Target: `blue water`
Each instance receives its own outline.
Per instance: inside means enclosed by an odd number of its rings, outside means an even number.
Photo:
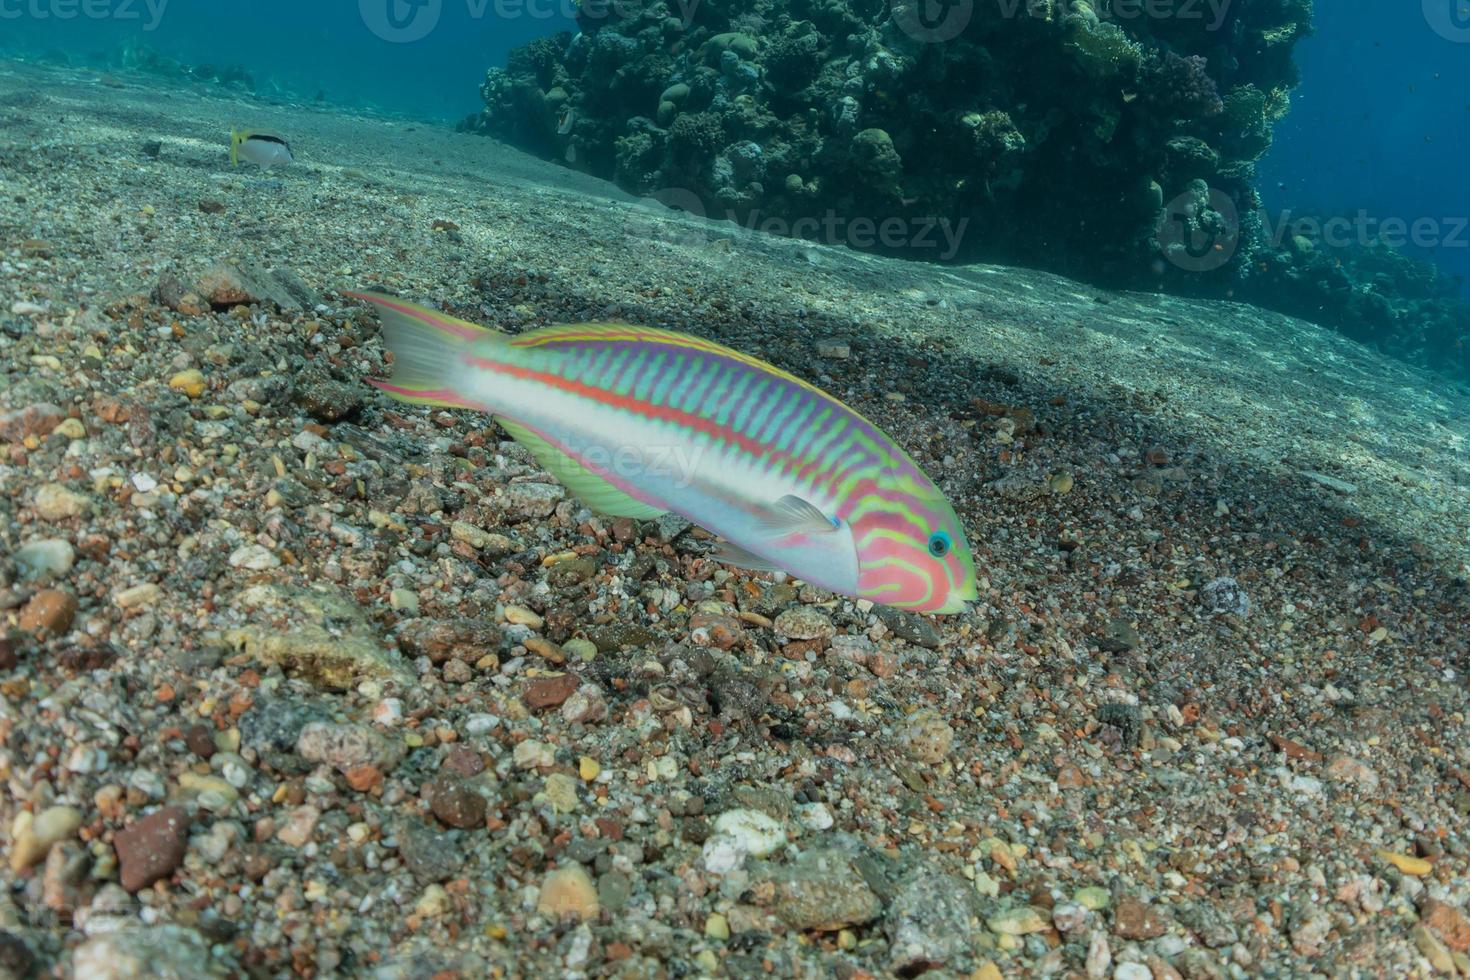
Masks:
[[[489,65],[503,65],[510,50],[536,37],[575,28],[573,0],[338,0],[333,4],[288,0],[0,0],[0,51],[105,67],[124,48],[147,50],[189,65],[241,66],[265,95],[326,101],[450,123],[480,109],[478,88]],[[1465,175],[1470,156],[1470,14],[1455,6],[1465,0],[1407,0],[1383,5],[1348,0],[1317,0],[1316,34],[1296,50],[1303,81],[1260,174],[1264,205],[1273,213],[1347,216],[1355,222],[1347,234],[1355,239],[1402,224],[1403,251],[1432,261],[1449,274],[1470,280],[1470,184]]]
[[[125,45],[141,46],[189,65],[243,66],[268,92],[279,88],[305,99],[321,94],[329,101],[352,106],[370,106],[427,119],[457,120],[481,107],[477,91],[489,66],[503,64],[508,51],[538,36],[576,28],[568,16],[569,0],[287,0],[0,0],[0,52],[66,58],[79,65],[115,54]]]
[[[1298,46],[1296,60],[1303,76],[1289,115],[1278,128],[1275,146],[1261,169],[1261,190],[1267,209],[1317,210],[1357,217],[1360,209],[1369,223],[1398,219],[1411,227],[1403,251],[1434,261],[1449,274],[1470,278],[1470,176],[1470,17],[1462,0],[1404,0],[1394,3],[1369,3],[1358,0],[1317,0],[1314,35]],[[1420,245],[1413,242],[1413,223],[1421,222]]]

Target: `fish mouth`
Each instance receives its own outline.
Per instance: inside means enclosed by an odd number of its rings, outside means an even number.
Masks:
[[[952,614],[970,612],[970,600],[977,599],[978,595],[967,597],[957,592],[949,595],[943,605],[930,610],[932,612],[938,614]]]

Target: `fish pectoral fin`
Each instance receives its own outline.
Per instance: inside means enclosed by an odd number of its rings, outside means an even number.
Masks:
[[[840,525],[809,501],[796,495],[788,494],[777,500],[759,520],[758,525],[761,531],[777,537],[795,533],[814,534],[834,532]]]
[[[783,571],[779,566],[760,556],[731,542],[724,541],[709,555],[713,559],[732,566],[754,571]]]
[[[496,421],[545,468],[559,482],[594,511],[612,516],[648,520],[663,516],[667,511],[637,499],[590,471],[540,434],[515,421],[496,414]]]

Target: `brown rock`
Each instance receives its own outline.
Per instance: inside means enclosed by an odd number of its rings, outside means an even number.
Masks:
[[[486,800],[459,777],[450,773],[442,773],[429,784],[428,791],[430,807],[436,817],[448,826],[464,829],[482,827],[485,822],[487,807]]]
[[[450,749],[441,765],[441,769],[465,778],[472,778],[485,770],[485,761],[478,752],[466,745],[456,745]]]
[[[1421,921],[1441,939],[1450,949],[1460,952],[1470,952],[1470,921],[1462,910],[1436,899],[1429,899],[1422,909]]]
[[[369,792],[382,784],[384,777],[382,772],[377,766],[370,764],[362,764],[349,769],[344,773],[344,777],[351,788],[359,792]]]
[[[1122,899],[1119,903],[1115,914],[1114,933],[1125,939],[1144,940],[1156,938],[1168,930],[1165,920],[1154,909],[1135,897],[1130,896]]]
[[[473,665],[485,656],[497,653],[500,649],[501,633],[493,624],[467,619],[447,620],[417,619],[403,626],[398,635],[399,644],[405,653],[414,656],[427,656],[435,665],[454,658]]]
[[[0,439],[10,442],[19,442],[29,436],[43,437],[47,435],[67,417],[65,411],[57,405],[43,402],[34,404],[14,411],[0,413]]]
[[[70,629],[78,608],[77,599],[63,590],[48,589],[35,594],[20,612],[19,626],[28,632],[37,633],[45,632],[54,635],[64,634]]]
[[[184,738],[186,745],[190,751],[201,758],[208,759],[215,753],[216,747],[211,729],[207,726],[200,724],[195,724],[185,731]]]
[[[189,819],[183,808],[168,806],[155,811],[116,835],[114,841],[118,859],[122,886],[129,892],[135,892],[169,876],[183,861],[187,847]]]
[[[576,691],[580,684],[579,678],[573,674],[562,674],[554,677],[537,678],[528,683],[523,694],[524,703],[533,710],[542,710],[559,706],[564,702]]]
[[[1275,747],[1289,758],[1296,759],[1303,759],[1311,761],[1322,761],[1322,755],[1314,750],[1291,739],[1271,733],[1269,739]]]
[[[732,617],[709,613],[697,613],[691,617],[689,624],[691,632],[702,632],[702,636],[707,637],[707,642],[718,649],[729,650],[743,639],[743,629],[740,621]]]

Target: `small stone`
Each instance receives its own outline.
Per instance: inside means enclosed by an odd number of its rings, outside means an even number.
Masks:
[[[966,882],[953,876],[937,873],[933,868],[922,868],[912,874],[898,890],[884,918],[884,927],[890,941],[889,965],[894,971],[907,975],[925,969],[933,969],[967,955],[971,936],[971,920],[974,915],[973,890]]]
[[[723,914],[713,913],[706,919],[704,933],[706,937],[723,943],[730,938],[730,928],[728,920]]]
[[[803,852],[792,865],[775,869],[769,876],[775,887],[774,912],[790,928],[805,931],[834,931],[866,923],[882,915],[882,904],[855,866],[851,855],[834,848],[819,848]]]
[[[198,399],[205,391],[208,385],[204,376],[198,369],[189,369],[177,373],[169,379],[168,386],[172,389],[181,392],[191,399]]]
[[[1125,620],[1115,618],[1108,621],[1101,634],[1096,639],[1099,648],[1106,652],[1120,653],[1134,650],[1141,644],[1141,637],[1135,628]]]
[[[1085,970],[1089,980],[1104,980],[1107,976],[1109,968],[1112,962],[1112,954],[1106,933],[1100,929],[1092,932],[1089,938],[1088,948],[1085,960]]]
[[[52,434],[63,436],[72,441],[80,440],[87,436],[86,428],[80,420],[75,418],[66,418],[53,429]]]
[[[1199,603],[1207,612],[1217,615],[1227,614],[1243,617],[1249,613],[1251,604],[1248,596],[1235,577],[1222,576],[1205,583],[1200,589],[1198,596]]]
[[[584,662],[590,662],[596,659],[597,653],[597,646],[589,640],[579,637],[567,640],[562,646],[562,650],[569,657],[575,658]]]
[[[536,909],[539,913],[558,919],[569,917],[584,921],[595,918],[601,909],[597,890],[591,878],[580,865],[568,865],[554,871],[547,876],[540,890]]]
[[[91,501],[85,496],[75,492],[60,484],[48,483],[37,489],[32,500],[32,508],[43,520],[55,522],[83,515],[90,509]]]
[[[181,807],[169,806],[155,811],[115,835],[114,844],[118,858],[121,884],[128,892],[135,892],[171,875],[182,863],[187,849],[189,820],[187,813]]]
[[[441,884],[433,883],[426,887],[415,905],[415,911],[419,916],[427,918],[435,918],[445,915],[451,909],[451,900],[448,892]]]
[[[720,814],[714,822],[714,835],[704,843],[703,856],[707,870],[716,873],[726,873],[743,863],[747,856],[767,857],[786,844],[786,833],[781,823],[764,812],[748,809],[733,809]]]
[[[28,437],[43,438],[51,433],[66,417],[66,411],[54,404],[44,402],[31,405],[21,409],[0,413],[0,440],[16,443],[21,442]]]
[[[77,599],[69,593],[61,590],[50,589],[37,592],[21,610],[18,622],[21,629],[32,633],[56,636],[64,634],[70,629],[78,609]]]
[[[419,611],[419,600],[417,594],[407,589],[395,588],[390,591],[389,599],[391,608],[396,611],[402,612],[410,616],[416,616]]]
[[[1457,971],[1454,959],[1444,945],[1428,930],[1422,925],[1417,925],[1411,930],[1410,935],[1419,951],[1437,972],[1454,975]]]
[[[23,581],[40,581],[62,577],[70,571],[75,561],[75,550],[69,542],[59,539],[42,539],[25,544],[11,555]]]
[[[600,764],[597,760],[587,756],[582,756],[579,761],[579,776],[586,782],[592,782],[596,780],[601,773],[602,769]]]
[[[11,850],[11,871],[19,872],[40,862],[55,843],[72,837],[83,824],[82,813],[74,807],[63,805],[49,807],[31,820],[16,831]]]
[[[261,545],[251,544],[236,549],[228,556],[228,562],[231,567],[257,571],[269,570],[281,566],[281,561],[273,552]]]
[[[344,774],[361,766],[373,766],[383,771],[392,771],[405,752],[400,741],[388,738],[366,725],[309,722],[302,727],[295,743],[295,753],[308,762],[328,764]]]
[[[954,732],[951,726],[936,712],[927,709],[915,713],[907,718],[899,735],[899,742],[906,754],[917,761],[929,764],[938,764],[948,757],[953,742]]]
[[[986,927],[997,934],[1018,936],[1045,931],[1049,926],[1047,919],[1038,909],[1027,906],[1007,910],[992,916],[986,920]]]
[[[442,772],[430,782],[427,789],[431,810],[440,821],[449,826],[461,829],[470,829],[484,826],[487,812],[487,804],[485,798],[471,787],[463,778],[452,773]]]
[[[543,618],[531,610],[523,606],[515,605],[507,605],[503,611],[507,622],[516,625],[524,625],[533,630],[541,630],[545,624]]]
[[[536,678],[528,683],[521,698],[531,710],[543,710],[559,706],[569,699],[581,684],[580,680],[575,674],[562,674],[557,676]]]
[[[112,599],[119,609],[128,610],[156,605],[163,595],[162,589],[158,585],[151,583],[145,583],[118,591]]]
[[[1156,980],[1153,973],[1146,964],[1135,962],[1126,962],[1118,964],[1113,974],[1113,980]]]
[[[835,635],[836,629],[830,618],[817,608],[810,606],[800,606],[787,610],[778,615],[774,622],[774,629],[779,634],[794,640],[829,639]]]
[[[570,813],[576,811],[579,806],[576,781],[566,773],[552,773],[547,779],[541,794],[557,813]]]
[[[214,739],[212,729],[202,724],[197,724],[189,727],[184,733],[184,740],[187,748],[196,755],[204,759],[210,759],[218,749]]]
[[[150,926],[126,925],[94,935],[78,946],[72,956],[69,975],[96,980],[210,980],[231,975],[211,954],[210,943],[195,930],[172,923],[161,923]]]
[[[314,806],[303,805],[292,809],[285,823],[276,832],[277,839],[291,847],[302,848],[310,841],[322,812]]]
[[[602,690],[598,685],[591,683],[584,683],[561,705],[560,713],[565,720],[571,723],[590,724],[603,720],[608,715],[608,705]]]
[[[552,746],[540,741],[528,739],[516,745],[512,753],[513,762],[516,768],[522,770],[551,768],[555,763],[555,750]]]
[[[1167,925],[1154,909],[1135,897],[1129,896],[1119,901],[1115,914],[1113,931],[1122,938],[1140,940],[1157,938],[1167,930]]]
[[[1329,780],[1340,784],[1349,783],[1355,784],[1370,795],[1378,790],[1380,783],[1379,777],[1373,769],[1361,761],[1345,754],[1340,754],[1331,758],[1324,769],[1324,776]]]
[[[1048,482],[1053,492],[1059,495],[1063,495],[1067,494],[1074,488],[1075,482],[1075,477],[1070,473],[1063,472],[1050,475]]]
[[[1430,929],[1451,949],[1458,952],[1470,952],[1470,918],[1461,910],[1445,902],[1431,898],[1426,901],[1421,912],[1421,922]]]

